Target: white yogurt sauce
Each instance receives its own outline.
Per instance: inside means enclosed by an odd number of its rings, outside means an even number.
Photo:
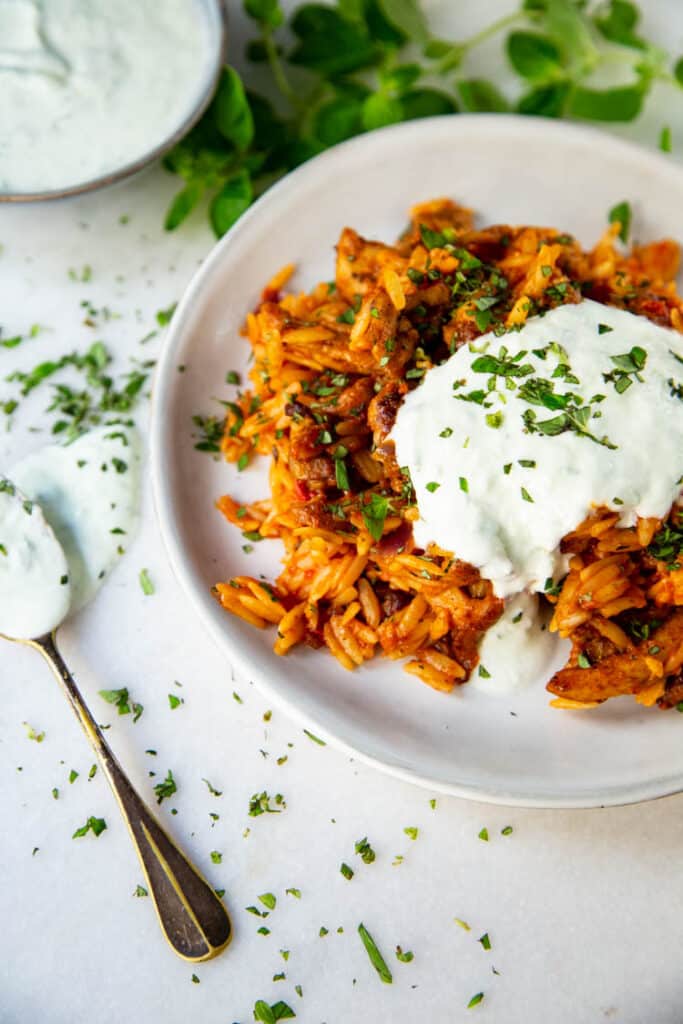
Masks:
[[[163,142],[189,113],[205,84],[210,43],[207,18],[198,0],[0,0],[0,193],[46,191],[80,184],[132,163]]]
[[[479,648],[480,661],[468,684],[469,688],[492,694],[505,694],[522,690],[531,681],[543,676],[547,666],[553,661],[564,644],[557,635],[548,631],[547,624],[540,619],[537,595],[524,592],[508,599],[500,619],[485,633]]]
[[[71,592],[70,612],[79,609],[95,594],[102,581],[127,547],[137,526],[140,482],[140,463],[139,440],[135,432],[116,425],[95,429],[68,446],[49,446],[30,455],[12,467],[10,477],[27,496],[40,505],[68,560]]]
[[[429,371],[420,386],[404,398],[392,433],[398,464],[409,469],[415,489],[420,517],[413,528],[417,544],[425,548],[432,541],[479,568],[501,597],[544,589],[546,580],[566,572],[566,560],[559,554],[559,542],[599,504],[620,511],[622,524],[631,524],[637,515],[663,517],[680,493],[683,468],[683,386],[678,397],[675,390],[683,381],[683,366],[672,353],[683,355],[682,336],[629,313],[586,300],[530,319],[519,333],[483,336],[474,346],[464,346],[445,363]],[[523,393],[539,377],[551,383],[557,396],[578,395],[583,401],[570,400],[576,410],[590,406],[591,413],[584,426],[597,441],[570,429],[553,435],[544,433],[565,410],[524,401]],[[495,375],[495,391],[487,390],[493,378],[488,357],[500,358],[501,345],[507,347],[506,363],[522,369],[522,376]],[[645,362],[637,377],[623,358],[635,349],[645,352]],[[483,404],[456,396],[483,398]]]
[[[32,502],[8,479],[0,477],[0,633],[16,639],[27,639],[40,636],[53,630],[68,614],[72,593],[67,560],[61,547],[39,506]]]

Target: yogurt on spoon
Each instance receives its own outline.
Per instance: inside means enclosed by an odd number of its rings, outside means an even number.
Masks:
[[[28,456],[13,466],[10,479],[0,483],[0,632],[15,638],[33,638],[49,632],[93,597],[100,585],[121,556],[137,526],[140,483],[140,446],[137,432],[118,425],[97,428],[68,446],[49,446]]]

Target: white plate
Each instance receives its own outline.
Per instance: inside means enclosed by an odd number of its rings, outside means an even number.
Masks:
[[[633,802],[683,790],[683,717],[675,711],[645,710],[626,697],[611,701],[588,713],[551,710],[543,679],[534,680],[520,696],[493,697],[464,686],[450,695],[437,693],[384,658],[349,674],[327,652],[299,649],[284,659],[272,653],[273,631],[258,631],[223,611],[210,596],[210,585],[237,573],[277,575],[280,542],[264,541],[249,555],[242,553],[243,537],[213,508],[216,497],[228,492],[240,499],[268,496],[265,471],[253,468],[244,473],[194,450],[191,416],[198,411],[221,413],[211,397],[229,398],[234,389],[224,385],[226,369],[246,369],[248,346],[238,333],[246,312],[255,306],[265,281],[286,262],[297,262],[296,289],[333,277],[334,243],[347,223],[365,235],[392,241],[405,225],[407,208],[419,201],[446,194],[475,209],[480,224],[503,222],[559,226],[589,245],[602,233],[609,208],[625,198],[633,205],[635,238],[646,240],[667,236],[683,239],[683,172],[667,158],[578,125],[502,115],[455,116],[399,125],[352,140],[312,160],[266,193],[225,237],[196,274],[174,316],[156,381],[152,434],[153,475],[160,525],[175,571],[205,623],[232,663],[313,732],[406,780],[462,796],[506,804],[576,807]]]

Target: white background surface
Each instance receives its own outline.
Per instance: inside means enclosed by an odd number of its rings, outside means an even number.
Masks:
[[[192,968],[173,957],[160,937],[150,901],[131,896],[142,876],[104,779],[86,780],[93,758],[51,676],[34,651],[0,647],[0,748],[2,871],[0,893],[0,1022],[179,1022],[192,1018],[205,1024],[247,1023],[256,999],[286,999],[304,1024],[354,1021],[451,1023],[480,1018],[504,1024],[541,1021],[673,1024],[682,1020],[680,962],[682,894],[678,856],[683,842],[683,797],[609,811],[545,812],[490,807],[439,796],[432,811],[429,794],[378,774],[313,743],[278,712],[264,722],[267,706],[247,679],[232,680],[230,669],[196,621],[166,564],[147,493],[142,532],[94,605],[61,631],[62,648],[98,718],[113,725],[107,735],[144,796],[172,768],[180,791],[160,808],[163,820],[217,887],[225,887],[235,926],[235,941],[224,957],[195,969],[201,983],[191,983]],[[160,231],[163,211],[178,182],[154,170],[136,182],[84,199],[44,207],[0,209],[0,309],[6,335],[25,332],[36,321],[51,329],[14,351],[0,350],[0,376],[102,339],[116,352],[117,370],[128,370],[130,356],[153,359],[160,337],[140,347],[139,340],[155,326],[154,313],[175,301],[212,240],[199,215],[173,236]],[[43,391],[19,413],[14,431],[0,434],[0,470],[48,438]],[[434,1],[434,28],[464,36],[506,8],[500,3],[470,5],[466,16]],[[655,108],[628,134],[653,144],[665,119],[683,140],[681,97],[661,94]],[[650,30],[675,53],[683,51],[683,17],[672,3],[647,3]],[[394,986],[381,985],[355,933],[361,919],[372,933],[394,972]],[[146,708],[137,725],[102,702],[97,690],[126,686]],[[264,789],[286,796],[283,814],[248,818],[249,796]],[[278,906],[265,923],[272,934],[257,935],[260,920],[244,911],[264,891],[277,894]],[[91,814],[106,817],[109,829],[98,839],[71,840],[72,833]],[[96,329],[83,325],[82,299],[121,315]],[[353,854],[353,842],[367,834],[378,854],[375,864],[365,865]],[[137,576],[144,565],[156,585],[154,597],[143,596]],[[67,269],[92,265],[92,281],[75,284]],[[233,18],[233,60],[241,54],[242,22]],[[24,721],[47,733],[41,745],[27,740]],[[396,943],[416,954],[410,965],[395,961]],[[484,1002],[469,1012],[465,1004],[475,992],[485,991]],[[343,860],[357,872],[350,883],[338,871]],[[185,699],[180,709],[169,710],[168,692]],[[486,953],[476,939],[488,931],[493,949]],[[292,885],[303,892],[300,902],[283,893]],[[223,796],[211,797],[202,778],[208,778]],[[416,842],[403,833],[406,825],[420,828]],[[469,934],[454,924],[454,916],[470,922]],[[212,864],[210,851],[222,851],[223,864]],[[67,780],[71,768],[81,772],[73,786]],[[477,838],[486,825],[490,842]],[[270,980],[284,969],[286,981]],[[285,964],[278,950],[292,951]]]

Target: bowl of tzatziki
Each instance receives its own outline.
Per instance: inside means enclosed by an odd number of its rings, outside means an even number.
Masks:
[[[226,38],[223,0],[116,0],[0,0],[0,201],[32,201],[59,198],[109,185],[140,170],[162,155],[192,128],[211,100],[224,59]]]

